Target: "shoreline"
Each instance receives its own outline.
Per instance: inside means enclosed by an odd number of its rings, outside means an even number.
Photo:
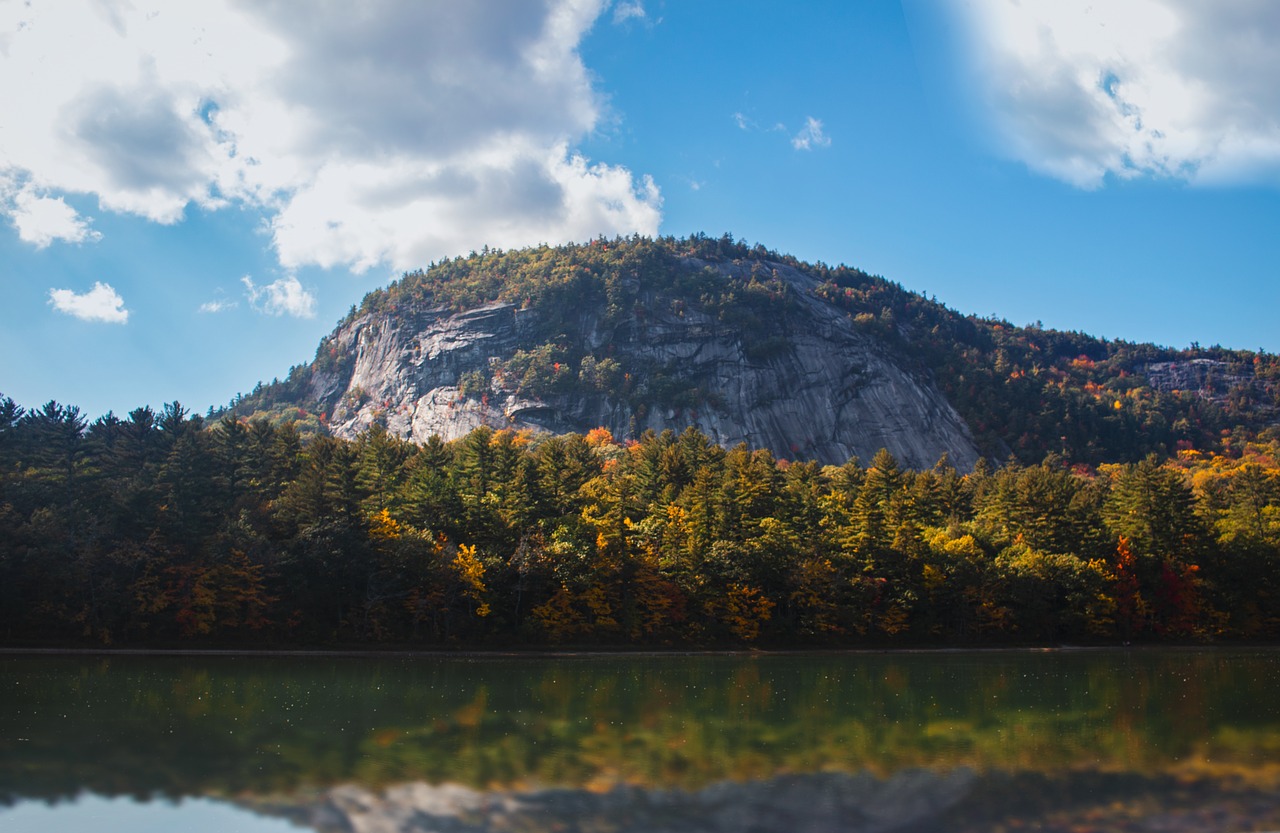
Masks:
[[[434,649],[334,649],[144,648],[22,647],[0,646],[0,658],[29,656],[138,657],[280,658],[505,660],[532,659],[604,659],[633,658],[818,656],[909,654],[1012,653],[1089,653],[1157,650],[1171,651],[1234,650],[1280,650],[1280,644],[1212,644],[1208,645],[1144,643],[1129,645],[981,646],[886,648],[788,649],[572,649],[468,649],[456,650]]]

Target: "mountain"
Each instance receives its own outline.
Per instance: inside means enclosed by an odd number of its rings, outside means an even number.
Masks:
[[[967,426],[926,374],[911,366],[879,339],[860,331],[850,315],[817,295],[818,280],[782,263],[710,262],[687,256],[666,264],[668,285],[624,272],[617,277],[624,304],[614,304],[588,280],[569,278],[580,290],[552,307],[501,300],[456,312],[433,303],[397,305],[359,315],[335,331],[330,344],[352,360],[337,370],[311,374],[306,400],[333,404],[328,421],[333,433],[350,439],[376,421],[400,436],[422,441],[434,434],[454,440],[478,426],[583,433],[601,425],[620,437],[693,425],[720,444],[771,448],[781,455],[841,464],[853,455],[868,459],[884,446],[910,467],[929,467],[946,452],[961,468],[970,468],[979,455]],[[699,303],[708,293],[741,286],[747,297],[743,301]],[[702,283],[696,295],[680,281]]]
[[[351,438],[375,422],[410,440],[459,438],[478,426],[561,433],[606,428],[618,439],[694,426],[720,444],[770,448],[777,456],[838,464],[886,448],[911,469],[929,468],[944,454],[964,471],[981,456],[1037,461],[1051,451],[1082,462],[1130,460],[1187,447],[1216,448],[1233,436],[1273,430],[1280,413],[1280,364],[1275,356],[1220,348],[1174,350],[965,316],[885,279],[848,267],[805,263],[759,246],[698,235],[691,238],[597,240],[589,244],[478,253],[432,265],[367,296],[322,342],[313,362],[231,404],[235,413],[311,418],[338,437]]]

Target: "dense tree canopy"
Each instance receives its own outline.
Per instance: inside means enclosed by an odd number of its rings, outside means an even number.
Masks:
[[[891,643],[1154,639],[1273,639],[1280,635],[1280,442],[1249,442],[1219,453],[1184,450],[1175,457],[1090,466],[1050,455],[1040,462],[957,472],[944,461],[928,471],[904,471],[888,452],[837,467],[778,460],[766,450],[722,449],[691,429],[620,442],[601,429],[585,435],[545,436],[482,428],[453,443],[406,444],[377,426],[350,442],[318,434],[305,441],[292,423],[193,416],[176,404],[88,423],[76,408],[52,403],[29,412],[0,397],[0,633],[6,641],[89,641],[119,644],[431,644],[861,645]]]

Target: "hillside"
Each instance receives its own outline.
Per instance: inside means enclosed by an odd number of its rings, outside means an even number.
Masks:
[[[619,438],[694,426],[720,444],[769,448],[780,456],[839,464],[853,455],[867,460],[882,446],[911,468],[930,467],[943,453],[964,470],[980,456],[1036,462],[1051,452],[1079,462],[1124,461],[1191,448],[1216,450],[1273,429],[1280,416],[1280,363],[1275,356],[1220,348],[1175,350],[962,315],[890,281],[852,268],[812,264],[728,238],[695,237],[681,240],[636,238],[506,252],[489,251],[432,265],[366,297],[319,346],[315,361],[231,404],[236,415],[312,420],[345,439],[376,423],[405,439],[460,438],[479,425],[564,433],[604,426]]]
[[[241,399],[217,421],[191,415],[177,404],[87,422],[77,408],[53,402],[29,411],[0,395],[0,640],[38,644],[279,645],[862,645],[992,641],[1274,639],[1280,632],[1280,450],[1276,357],[1216,349],[1175,351],[962,316],[888,281],[848,268],[813,265],[730,241],[695,238],[490,252],[433,266],[368,296],[322,343],[315,361]]]

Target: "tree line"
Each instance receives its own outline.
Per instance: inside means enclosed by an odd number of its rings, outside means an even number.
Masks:
[[[966,474],[941,461],[929,471],[904,471],[887,451],[837,467],[777,459],[766,450],[722,449],[694,429],[618,441],[601,428],[584,435],[547,436],[479,428],[457,441],[409,444],[376,425],[351,442],[320,434],[305,440],[291,423],[194,416],[177,404],[88,421],[76,408],[53,403],[28,411],[0,397],[0,634],[11,643],[334,645],[693,645],[842,646],[936,643],[1269,639],[1280,636],[1280,442],[1246,442],[1225,455],[1185,449],[1173,458],[1090,466],[1050,455],[1038,464],[980,465]]]

